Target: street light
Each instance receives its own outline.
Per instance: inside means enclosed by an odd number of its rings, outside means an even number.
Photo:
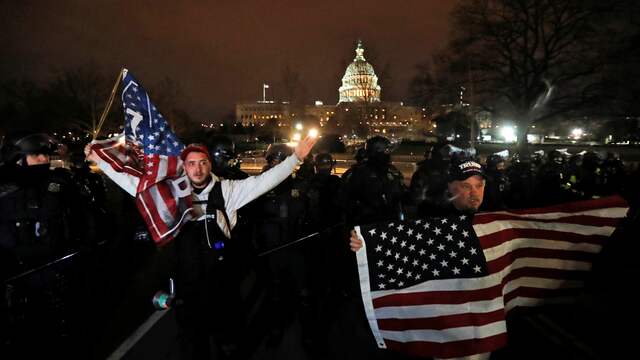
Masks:
[[[505,126],[501,128],[500,132],[505,142],[509,143],[517,141],[517,137],[515,134],[515,129],[511,126]]]
[[[574,138],[574,139],[578,139],[584,135],[583,130],[580,128],[574,128],[571,132],[571,133]]]

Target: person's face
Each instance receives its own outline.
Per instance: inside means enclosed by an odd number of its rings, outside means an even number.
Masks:
[[[50,162],[50,156],[46,154],[29,154],[24,158],[26,158],[26,162],[28,166],[49,164]]]
[[[463,211],[477,211],[483,200],[485,181],[481,176],[475,175],[463,181],[454,181],[448,184],[448,188],[453,198],[452,201],[453,206],[458,210]]]
[[[208,158],[204,153],[194,151],[188,154],[184,162],[184,167],[188,177],[194,187],[199,188],[205,187],[208,183],[209,176],[211,171],[211,164]]]

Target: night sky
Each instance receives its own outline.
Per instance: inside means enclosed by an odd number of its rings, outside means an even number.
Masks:
[[[259,100],[262,95],[262,82],[272,85],[267,97],[281,100],[278,85],[286,66],[299,74],[308,94],[307,101],[322,100],[326,104],[335,104],[345,65],[353,59],[356,40],[362,39],[366,48],[365,57],[372,63],[378,74],[385,69],[391,79],[383,87],[383,100],[404,100],[409,80],[415,73],[415,65],[429,58],[435,51],[444,46],[449,35],[449,13],[456,1],[446,0],[360,1],[335,0],[309,1],[278,0],[264,1],[199,1],[151,0],[144,1],[62,0],[56,1],[34,0],[0,0],[0,81],[12,77],[32,79],[43,84],[58,70],[96,63],[106,76],[114,78],[122,66],[128,67],[153,96],[153,86],[166,76],[177,81],[188,98],[187,110],[199,120],[211,119],[233,111],[235,102]]]

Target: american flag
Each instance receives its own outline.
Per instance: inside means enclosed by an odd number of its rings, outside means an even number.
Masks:
[[[191,218],[190,212],[192,205],[190,184],[182,172],[182,163],[179,156],[184,147],[170,128],[167,122],[151,101],[149,96],[139,82],[125,69],[123,73],[123,81],[122,100],[125,117],[124,139],[122,135],[103,141],[97,141],[91,148],[116,171],[135,176],[140,179],[136,191],[137,205],[155,242],[160,245],[174,239],[183,223]]]
[[[465,215],[378,224],[356,227],[356,232],[364,241],[364,246],[357,254],[362,296],[370,327],[379,346],[417,356],[448,358],[490,352],[507,344],[506,313],[517,307],[571,302],[579,294],[593,261],[628,209],[626,202],[619,196],[544,208],[476,214],[472,220]]]

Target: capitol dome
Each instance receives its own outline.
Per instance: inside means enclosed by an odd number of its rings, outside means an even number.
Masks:
[[[342,79],[342,85],[339,89],[339,103],[352,102],[380,102],[380,98],[381,88],[378,84],[378,79],[371,64],[366,61],[363,55],[364,49],[360,40],[356,49],[356,56],[353,62],[348,66]]]

